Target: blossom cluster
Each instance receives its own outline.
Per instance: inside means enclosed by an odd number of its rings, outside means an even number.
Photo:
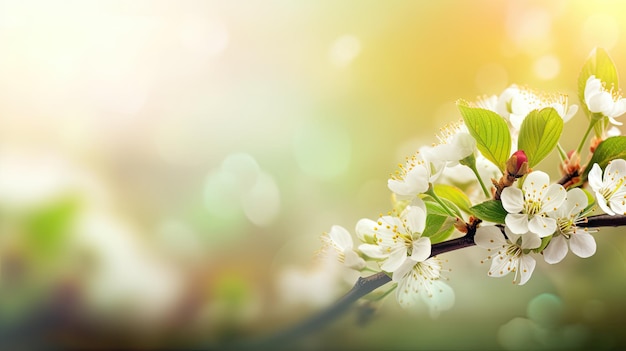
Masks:
[[[603,73],[608,71],[599,65],[593,66],[588,62],[604,62],[605,66],[613,64],[606,53],[599,49],[593,51],[579,78],[579,95],[581,107],[569,103],[568,95],[543,93],[515,85],[508,87],[500,95],[482,98],[472,103],[460,100],[457,104],[463,120],[443,129],[438,144],[424,147],[408,158],[390,178],[387,184],[394,201],[392,211],[375,219],[362,219],[356,224],[355,233],[360,243],[356,246],[349,231],[336,225],[324,237],[326,243],[337,251],[340,259],[347,267],[360,271],[383,271],[391,277],[398,302],[404,307],[427,305],[432,316],[452,307],[455,294],[442,275],[444,260],[432,255],[434,246],[455,236],[469,238],[478,246],[487,250],[487,260],[491,261],[488,276],[500,277],[513,273],[513,282],[520,285],[527,283],[536,267],[536,257],[542,257],[548,264],[555,264],[563,260],[569,251],[581,258],[590,257],[596,253],[595,230],[583,224],[597,207],[607,215],[626,215],[626,162],[622,157],[626,137],[617,136],[613,125],[621,125],[617,118],[626,112],[626,100],[618,94],[617,78]],[[559,142],[564,123],[572,119],[580,109],[588,116],[589,126],[577,149],[565,153]],[[551,183],[549,174],[535,167],[555,149],[561,159],[560,168],[562,179]],[[594,131],[586,161],[581,163],[581,154],[591,132]]]

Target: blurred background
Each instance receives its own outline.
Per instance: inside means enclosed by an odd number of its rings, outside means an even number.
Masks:
[[[337,2],[251,1],[48,1],[0,0],[0,346],[7,349],[48,347],[217,348],[235,341],[258,339],[283,329],[323,308],[351,287],[357,277],[344,274],[320,254],[320,235],[336,223],[352,231],[358,219],[388,211],[391,203],[385,181],[396,165],[422,145],[434,143],[440,127],[460,119],[454,101],[495,94],[514,83],[549,92],[564,92],[577,104],[577,75],[592,47],[604,47],[614,59],[622,78],[626,70],[626,5],[617,1],[418,1],[408,2],[348,1]],[[488,279],[483,250],[474,248],[447,254],[450,284],[456,292],[456,306],[433,321],[422,311],[401,311],[393,296],[382,303],[361,303],[335,322],[289,346],[304,349],[414,349],[575,348],[614,349],[626,345],[622,327],[626,319],[626,236],[620,229],[597,232],[598,254],[585,260],[571,255],[554,267],[540,261],[529,284],[514,287],[509,278]],[[581,112],[565,126],[563,146],[574,149],[587,124]],[[555,178],[559,175],[553,157],[540,165]]]

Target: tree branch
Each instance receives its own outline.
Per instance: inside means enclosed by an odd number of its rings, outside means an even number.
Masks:
[[[295,340],[307,334],[320,329],[325,326],[346,311],[354,302],[378,288],[390,282],[391,278],[384,272],[380,272],[367,277],[360,277],[355,284],[346,294],[333,304],[318,314],[282,332],[278,333],[263,340],[245,345],[237,345],[236,349],[243,348],[266,349],[271,349],[288,346],[287,342]],[[467,234],[462,237],[438,243],[432,245],[431,252],[431,257],[448,252],[473,246],[475,245],[474,238],[476,230],[476,226],[469,226]],[[587,218],[587,221],[578,225],[581,227],[609,227],[626,226],[626,216],[622,215],[608,216],[610,215],[595,215]]]
[[[588,217],[586,222],[580,223],[577,225],[580,227],[611,227],[626,226],[626,215],[615,215],[611,216],[611,215],[604,214],[602,215],[597,215]]]

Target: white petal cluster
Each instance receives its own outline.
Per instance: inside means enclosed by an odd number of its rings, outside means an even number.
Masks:
[[[501,277],[507,275],[512,272],[515,273],[513,282],[520,285],[524,284],[529,280],[536,265],[536,261],[531,255],[531,249],[538,248],[541,244],[541,239],[536,233],[525,233],[521,236],[510,231],[508,227],[505,227],[506,236],[502,233],[501,229],[495,226],[487,226],[478,229],[474,239],[477,245],[493,253],[487,258],[493,260],[487,275],[494,277]]]
[[[398,301],[402,307],[409,308],[423,303],[428,306],[431,317],[436,318],[441,311],[448,310],[453,306],[455,299],[454,292],[450,286],[441,280],[441,275],[442,267],[440,258],[434,257],[421,262],[414,263],[406,261],[394,274],[393,281],[398,283],[396,296]]]
[[[394,274],[407,261],[414,263],[424,261],[431,255],[431,243],[429,238],[421,236],[426,224],[426,209],[424,204],[420,199],[416,205],[408,206],[399,217],[391,216],[382,216],[376,222],[366,219],[361,220],[357,226],[357,230],[364,231],[356,234],[363,236],[372,235],[374,243],[370,244],[361,244],[358,249],[371,258],[380,260],[382,270]]]
[[[596,251],[596,243],[588,228],[578,228],[577,224],[584,222],[588,203],[587,195],[580,188],[575,188],[568,191],[566,201],[555,211],[550,213],[550,217],[555,219],[557,223],[557,231],[550,240],[549,244],[543,252],[545,261],[550,264],[554,264],[563,260],[568,252],[568,247],[576,255],[582,258],[586,258],[592,256]]]
[[[388,181],[388,188],[397,195],[402,198],[411,198],[423,193],[429,188],[431,181],[435,181],[432,176],[431,167],[429,163],[425,161],[421,154],[419,152],[407,159],[405,165],[400,164],[398,170],[391,177]]]
[[[431,316],[435,317],[442,311],[451,308],[454,303],[454,292],[441,278],[442,265],[439,259],[431,256],[431,243],[429,238],[421,236],[426,224],[426,207],[422,200],[416,198],[411,205],[407,206],[399,216],[382,216],[376,221],[368,219],[361,219],[356,226],[357,236],[366,243],[359,245],[359,251],[368,257],[377,261],[383,271],[391,273],[393,282],[398,283],[396,295],[401,306],[407,308],[424,304],[428,307]]]
[[[334,248],[338,255],[340,262],[344,263],[349,268],[357,270],[363,269],[366,265],[365,260],[359,256],[357,252],[353,248],[353,242],[350,233],[344,228],[337,225],[331,226],[331,231],[325,235],[322,236],[322,240],[329,245]]]
[[[588,175],[589,184],[595,194],[597,202],[601,209],[609,215],[621,214],[626,215],[626,161],[622,159],[617,159],[610,162],[606,167],[604,173],[597,163],[593,165],[591,170]]]
[[[476,141],[469,133],[464,123],[457,123],[453,124],[450,124],[441,129],[438,138],[440,143],[428,149],[426,158],[432,162],[447,162],[446,167],[457,165],[460,161],[476,152]]]
[[[588,109],[593,113],[599,113],[608,118],[611,123],[615,125],[622,125],[622,123],[614,119],[626,113],[626,99],[622,98],[619,94],[611,90],[607,90],[603,82],[594,75],[591,75],[586,82],[584,93],[584,98]]]
[[[566,192],[562,185],[556,184],[550,185],[549,177],[546,173],[539,171],[534,171],[527,175],[526,179],[523,184],[522,189],[515,187],[508,187],[503,190],[501,196],[502,204],[504,208],[508,213],[505,219],[505,223],[512,233],[517,234],[523,234],[529,232],[537,234],[541,237],[545,237],[554,233],[557,228],[557,224],[555,219],[548,216],[548,213],[557,210],[565,200],[566,196]]]
[[[509,121],[515,131],[519,131],[522,123],[528,114],[533,110],[541,109],[551,107],[555,109],[564,122],[569,121],[575,114],[578,110],[578,105],[569,105],[567,95],[561,94],[542,94],[526,88],[513,85],[503,91],[499,97],[494,111]]]

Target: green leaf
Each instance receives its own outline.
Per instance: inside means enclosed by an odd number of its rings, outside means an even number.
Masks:
[[[580,188],[585,194],[587,198],[588,203],[584,210],[582,211],[587,212],[588,212],[592,210],[595,207],[596,201],[594,194],[592,194],[589,190],[582,188]]]
[[[594,164],[598,163],[603,170],[611,160],[618,159],[626,159],[626,136],[615,136],[606,139],[599,144],[594,153],[591,159],[585,168],[583,175],[583,179],[587,178],[589,172]]]
[[[482,220],[501,224],[505,224],[505,219],[507,212],[503,207],[501,201],[495,200],[489,200],[474,206],[470,208],[472,214]]]
[[[448,217],[447,216],[443,216],[436,214],[429,214],[426,219],[426,223],[425,228],[421,236],[431,237],[430,236],[437,234],[445,223]]]
[[[461,190],[455,186],[444,184],[436,184],[434,187],[435,193],[441,198],[448,200],[456,205],[461,210],[467,213],[470,213],[471,202],[466,194]]]
[[[459,99],[457,104],[466,125],[471,135],[476,139],[477,147],[484,156],[496,165],[502,170],[505,168],[505,164],[510,155],[511,139],[508,127],[506,121],[496,113],[492,111],[480,108],[470,106],[468,102]]]
[[[446,240],[450,237],[454,230],[455,229],[453,225],[450,225],[445,227],[446,228],[439,231],[439,232],[431,236],[430,235],[431,244],[435,244]]]
[[[614,63],[606,51],[601,48],[595,48],[590,54],[583,66],[578,79],[578,96],[584,111],[589,116],[591,115],[584,98],[584,92],[587,80],[592,75],[606,83],[607,89],[612,87],[616,90],[618,90],[618,79],[617,70]]]
[[[422,235],[431,239],[431,243],[441,242],[449,237],[454,229],[453,227],[454,221],[442,208],[437,202],[425,201],[428,215],[427,215],[425,228]]]
[[[524,120],[520,128],[518,143],[518,148],[526,153],[529,167],[532,168],[547,156],[557,145],[563,129],[563,120],[554,108],[549,107],[539,110],[534,110],[529,113]]]

